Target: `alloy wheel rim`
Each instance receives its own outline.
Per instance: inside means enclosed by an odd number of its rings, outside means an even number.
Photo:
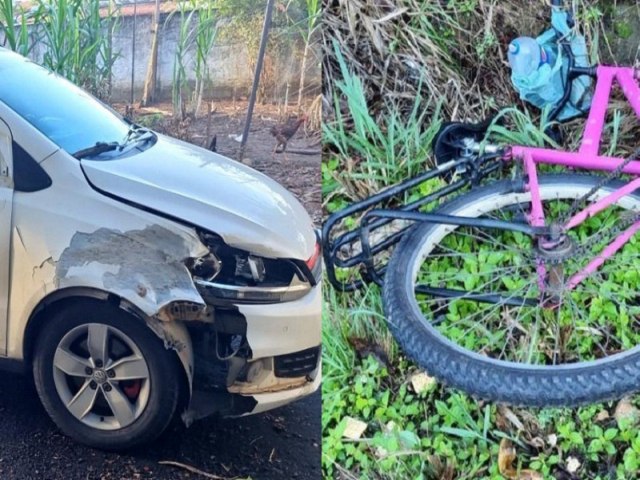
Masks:
[[[150,378],[148,365],[139,348],[132,339],[120,330],[104,324],[88,323],[74,328],[64,335],[58,344],[53,359],[53,374],[55,387],[60,399],[70,413],[78,420],[89,427],[104,430],[117,430],[132,424],[141,416],[148,403],[150,390]]]

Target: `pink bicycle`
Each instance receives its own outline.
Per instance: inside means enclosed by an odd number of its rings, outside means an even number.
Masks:
[[[563,46],[569,57],[565,95],[554,108],[555,116],[571,98],[572,81],[582,75],[597,79],[580,149],[576,152],[521,146],[499,146],[482,143],[487,125],[446,124],[434,145],[439,167],[356,204],[332,216],[324,226],[324,252],[329,281],[343,291],[358,289],[368,282],[381,284],[388,326],[404,351],[430,374],[452,386],[482,398],[521,405],[538,406],[574,405],[616,398],[640,389],[640,237],[640,160],[601,156],[600,145],[612,85],[618,83],[636,114],[640,119],[640,72],[632,68],[576,66],[569,47]],[[446,186],[396,208],[387,208],[437,178],[446,180]],[[343,270],[360,267],[363,279],[355,279]],[[358,221],[357,228],[346,229],[350,218]],[[512,176],[503,178],[507,168]]]

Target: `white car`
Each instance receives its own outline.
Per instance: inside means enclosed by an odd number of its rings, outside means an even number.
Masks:
[[[319,241],[307,212],[289,192],[266,176],[217,154],[158,134],[131,123],[71,83],[12,52],[0,48],[0,353],[2,366],[31,371],[43,405],[62,431],[79,441],[98,448],[123,449],[155,439],[179,415],[187,423],[208,414],[236,416],[261,412],[313,393],[320,385],[321,307]]]

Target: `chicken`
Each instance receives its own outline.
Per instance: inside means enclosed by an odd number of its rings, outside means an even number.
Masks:
[[[304,115],[299,118],[294,120],[290,120],[286,123],[273,126],[270,130],[270,133],[276,138],[277,142],[273,151],[273,155],[277,154],[278,147],[282,146],[282,153],[284,153],[286,160],[286,150],[288,142],[296,133],[302,124],[308,120],[307,115]]]

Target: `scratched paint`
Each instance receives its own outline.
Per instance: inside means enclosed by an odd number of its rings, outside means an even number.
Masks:
[[[105,290],[121,294],[128,298],[134,295],[149,307],[145,311],[156,313],[165,306],[176,300],[191,302],[204,306],[204,302],[194,285],[190,274],[184,262],[197,250],[197,245],[188,242],[187,238],[158,225],[151,225],[143,229],[121,232],[117,230],[102,228],[90,233],[77,232],[56,263],[56,275],[60,288],[76,284],[76,278],[89,279]]]

